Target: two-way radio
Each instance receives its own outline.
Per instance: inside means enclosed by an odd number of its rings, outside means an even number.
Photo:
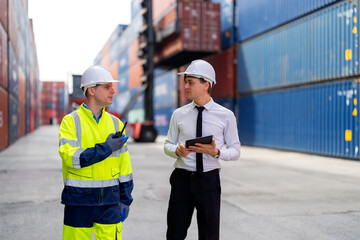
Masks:
[[[115,133],[113,138],[117,138],[122,136],[123,133],[128,122],[125,122],[124,126],[123,126],[122,130]]]

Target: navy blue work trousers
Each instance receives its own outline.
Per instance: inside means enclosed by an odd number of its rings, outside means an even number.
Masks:
[[[198,174],[198,173],[175,168],[170,177],[171,191],[167,215],[167,224],[168,226],[166,236],[168,240],[184,240],[186,237],[188,229],[190,225],[194,209],[197,209],[197,219],[199,240],[219,240],[220,207],[221,197],[221,189],[220,178],[218,169],[208,172]]]

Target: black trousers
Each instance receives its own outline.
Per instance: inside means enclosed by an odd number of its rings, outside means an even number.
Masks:
[[[167,223],[168,227],[167,232],[167,240],[184,240],[187,234],[187,230],[190,225],[194,209],[196,208],[197,212],[197,220],[199,236],[198,240],[219,240],[219,234],[221,190],[219,171],[218,169],[205,173],[199,174],[180,169],[175,169],[172,173],[170,178],[171,190],[167,216]]]

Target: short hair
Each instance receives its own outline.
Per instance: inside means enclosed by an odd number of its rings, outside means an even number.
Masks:
[[[186,75],[185,73],[184,79],[185,81],[186,77],[191,77],[199,79],[202,84],[207,83],[209,83],[208,94],[211,95],[212,87],[212,83],[208,81],[207,82],[204,78],[200,77],[196,77],[191,75]]]

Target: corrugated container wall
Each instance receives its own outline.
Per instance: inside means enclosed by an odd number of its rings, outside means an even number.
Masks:
[[[5,30],[7,33],[8,31],[8,0],[0,0],[0,22]]]
[[[8,121],[9,132],[8,138],[9,144],[11,144],[17,140],[19,136],[19,108],[17,99],[10,94],[9,95],[9,102]]]
[[[8,96],[9,98],[8,93],[4,88],[0,87],[0,151],[8,146],[8,134],[9,130],[8,123]]]
[[[330,156],[354,158],[359,159],[359,108],[359,79],[347,80],[278,90],[244,96],[239,98],[238,103],[238,114],[239,136],[243,144],[249,145],[300,151]]]
[[[209,2],[179,2],[179,5],[172,5],[165,15],[154,24],[155,32],[158,38],[162,36],[161,44],[157,45],[154,61],[159,62],[175,55],[186,51],[210,52],[219,51],[221,48],[220,23],[220,4]],[[173,26],[178,19],[179,21],[180,34],[178,34]]]
[[[341,0],[295,0],[291,1],[287,0],[248,0],[237,0],[236,5],[236,12],[237,42],[243,41],[264,32],[307,14],[332,3],[340,1]]]
[[[8,45],[7,36],[8,38],[6,31],[0,23],[0,86],[4,88],[4,89],[8,89]]]
[[[235,0],[212,0],[212,2],[220,3],[220,12],[221,22],[221,43],[222,49],[226,49],[235,44],[235,13],[234,15],[235,7]]]
[[[275,88],[293,85],[305,84],[317,81],[342,78],[359,74],[359,23],[358,19],[359,9],[359,5],[358,1],[347,0],[323,9],[303,18],[290,23],[258,37],[245,42],[239,45],[238,50],[238,91],[241,93],[271,88]]]
[[[212,90],[211,96],[214,98],[234,97],[236,93],[236,67],[237,69],[236,60],[236,47],[231,47],[229,48],[204,59],[204,60],[209,62],[214,68],[216,75],[216,84]]]
[[[177,76],[177,72],[176,70],[172,70],[167,72],[166,72],[159,75],[154,78],[154,90],[153,97],[154,109],[158,109],[171,106],[177,106],[178,102],[178,95]]]
[[[133,19],[138,13],[141,9],[141,0],[132,0],[131,3],[131,19]]]

